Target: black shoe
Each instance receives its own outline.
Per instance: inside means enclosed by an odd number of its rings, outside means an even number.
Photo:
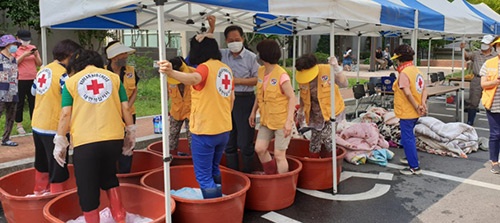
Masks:
[[[422,174],[422,172],[420,168],[418,167],[416,168],[405,168],[400,170],[400,173],[404,175],[418,175]]]

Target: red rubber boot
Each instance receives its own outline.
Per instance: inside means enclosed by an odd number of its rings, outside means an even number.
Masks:
[[[83,212],[83,213],[86,223],[100,223],[100,218],[99,211],[96,209],[89,212]]]
[[[48,173],[40,172],[35,170],[35,179],[34,194],[37,195],[41,195],[44,193],[49,191],[49,175]]]
[[[106,191],[109,201],[110,205],[110,209],[114,220],[118,223],[125,223],[126,219],[126,212],[122,204],[121,197],[119,189],[119,187],[115,187]]]
[[[277,164],[275,159],[273,158],[272,160],[264,163],[262,163],[263,168],[266,175],[278,174],[277,173]]]
[[[64,187],[63,183],[51,183],[50,186],[50,192],[53,194],[61,192],[65,190]]]

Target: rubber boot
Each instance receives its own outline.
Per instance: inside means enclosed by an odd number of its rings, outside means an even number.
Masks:
[[[115,187],[106,191],[109,201],[111,213],[113,217],[114,220],[118,223],[125,223],[126,217],[126,212],[122,204],[119,188],[120,187]]]
[[[93,210],[89,212],[83,212],[83,213],[86,223],[98,223],[100,222],[100,218],[99,211],[96,209]]]
[[[225,153],[226,161],[226,166],[231,169],[239,171],[239,158],[238,153]]]
[[[316,158],[316,159],[320,158],[320,153],[319,152],[315,153],[313,152],[309,152],[309,158]]]
[[[471,126],[473,126],[477,111],[478,110],[474,109],[469,108],[468,111],[468,115],[467,124]]]
[[[211,188],[201,189],[202,194],[204,199],[208,199],[222,197],[222,194],[221,187],[217,187],[215,188]]]
[[[273,158],[272,160],[264,163],[262,163],[263,168],[266,175],[278,174],[277,173],[277,164],[275,159]]]
[[[64,187],[64,183],[51,183],[50,186],[50,191],[52,194],[59,193],[65,190]]]
[[[213,176],[213,181],[214,179],[215,184],[221,184],[222,180],[221,182],[221,175],[217,176]]]
[[[242,158],[243,166],[242,172],[247,173],[252,173],[254,170],[254,154],[250,155],[250,156],[242,154]]]
[[[41,195],[44,193],[49,191],[49,175],[48,173],[40,172],[35,170],[35,179],[34,194],[37,195]]]

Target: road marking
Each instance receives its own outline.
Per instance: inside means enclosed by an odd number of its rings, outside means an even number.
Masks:
[[[473,127],[477,130],[488,131],[488,132],[491,131],[487,128],[477,127]]]
[[[378,174],[364,173],[347,171],[343,171],[341,175],[340,182],[341,182],[351,177],[358,177],[372,179],[391,180],[393,179],[393,174],[389,173],[381,172]]]
[[[391,186],[386,184],[380,184],[376,183],[374,187],[368,191],[360,193],[354,194],[338,194],[334,195],[330,193],[327,193],[315,190],[310,190],[302,189],[298,188],[297,190],[303,193],[314,197],[331,200],[340,201],[355,201],[366,200],[375,198],[379,197],[383,195],[389,191]]]
[[[298,221],[295,220],[280,214],[273,211],[272,211],[260,216],[263,218],[268,220],[272,222],[287,223],[300,223],[302,222]]]
[[[360,193],[354,194],[338,194],[334,195],[330,193],[327,193],[315,190],[310,190],[297,188],[297,190],[305,194],[315,197],[323,199],[341,201],[355,201],[366,200],[376,198],[382,196],[390,190],[390,185],[384,184],[377,184],[373,188],[368,191]],[[380,172],[379,174],[363,173],[347,171],[343,171],[341,175],[340,183],[341,182],[352,177],[358,177],[363,178],[385,180],[389,180],[389,181],[393,179],[393,174],[389,173]]]
[[[484,121],[488,122],[488,119],[484,118],[479,118],[478,120]]]
[[[436,116],[451,117],[455,117],[455,115],[444,114],[432,113],[428,113],[428,115]]]
[[[471,185],[487,188],[500,191],[500,185],[483,182],[475,180],[468,179],[454,176],[426,170],[422,170],[422,174],[425,175],[443,179]],[[390,163],[388,163],[387,167],[397,169],[402,169],[407,167],[405,166]]]

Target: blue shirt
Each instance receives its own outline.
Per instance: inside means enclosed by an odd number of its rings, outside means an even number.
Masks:
[[[257,72],[260,65],[257,63],[256,56],[254,53],[244,48],[240,54],[234,57],[229,49],[221,49],[222,59],[221,61],[229,66],[231,69],[235,78],[248,78],[257,77]],[[254,92],[254,86],[239,85],[235,85],[234,92]]]

